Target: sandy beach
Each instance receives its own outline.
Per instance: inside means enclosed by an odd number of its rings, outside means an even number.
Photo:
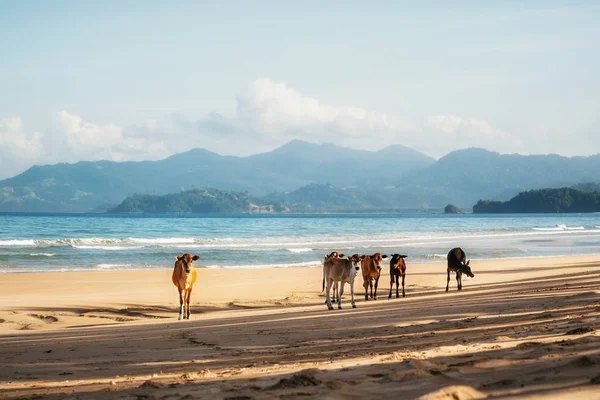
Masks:
[[[377,300],[365,302],[361,276],[355,284],[358,309],[351,309],[348,286],[343,299],[344,310],[327,311],[321,291],[321,268],[223,269],[199,269],[199,278],[193,293],[192,319],[178,322],[178,296],[170,278],[171,270],[12,274],[0,274],[0,398],[40,398],[173,399],[180,398],[247,399],[301,398],[354,399],[371,397],[403,399],[537,398],[600,399],[600,255],[484,261],[471,261],[475,279],[463,278],[464,289],[458,293],[454,277],[446,294],[445,262],[426,264],[408,264],[406,298],[388,300],[389,278],[387,264],[383,269]]]

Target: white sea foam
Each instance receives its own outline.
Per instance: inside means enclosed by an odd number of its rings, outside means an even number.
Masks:
[[[30,256],[35,256],[52,257],[57,255],[53,253],[52,253],[31,253]]]
[[[82,246],[74,245],[71,247],[78,249],[102,250],[112,251],[133,250],[140,249],[140,247],[132,246],[92,246],[86,245]]]
[[[0,246],[35,246],[35,241],[33,240],[0,240]]]
[[[154,244],[158,245],[165,244],[184,244],[188,243],[190,244],[195,242],[194,238],[129,238],[128,240],[134,243],[145,244]]]
[[[262,264],[250,265],[252,264],[244,265],[205,265],[201,267],[213,269],[232,268],[256,269],[265,268],[278,268],[301,267],[321,267],[322,265],[321,261],[307,261],[309,262],[290,263],[268,264]]]
[[[294,253],[301,253],[310,252],[314,250],[311,248],[288,248],[284,250]]]
[[[133,266],[130,264],[115,264],[103,263],[102,264],[98,264],[94,267],[96,268],[99,269],[128,269]]]

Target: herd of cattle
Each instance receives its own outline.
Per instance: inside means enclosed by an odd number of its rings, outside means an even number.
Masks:
[[[333,297],[341,310],[341,300],[346,282],[350,285],[352,307],[356,308],[354,297],[354,281],[360,268],[362,269],[363,285],[365,292],[365,300],[369,300],[369,287],[370,289],[370,298],[377,300],[377,289],[382,267],[382,261],[389,256],[378,253],[371,255],[363,255],[355,254],[347,257],[335,251],[324,256],[323,265],[323,291],[326,287],[326,303],[329,310],[333,309],[330,294],[333,287]],[[200,257],[187,253],[181,256],[175,256],[175,264],[171,280],[178,290],[180,305],[179,319],[190,319],[190,310],[191,292],[197,277],[196,268],[191,264]],[[447,293],[451,272],[456,272],[458,290],[462,289],[462,273],[470,277],[474,277],[465,254],[461,248],[452,248],[448,254],[447,259]],[[402,277],[402,296],[405,297],[406,255],[392,254],[390,260],[390,286],[388,298],[392,298],[392,291],[394,283],[396,284],[396,297],[399,298],[399,289],[400,277]]]
[[[359,270],[362,270],[363,284],[365,291],[365,301],[377,299],[377,291],[383,260],[389,256],[378,253],[371,255],[363,255],[355,254],[347,257],[335,251],[324,256],[323,265],[323,283],[322,288],[326,293],[326,303],[329,310],[333,310],[331,293],[333,288],[333,300],[337,302],[338,309],[342,309],[341,298],[344,292],[345,282],[350,285],[352,307],[356,308],[354,297],[354,282]],[[474,277],[465,254],[461,248],[454,248],[449,251],[447,258],[447,280],[446,293],[448,289],[451,272],[455,272],[458,290],[462,290],[462,273],[470,277]],[[394,282],[396,286],[396,297],[399,298],[399,290],[400,276],[402,280],[402,296],[405,297],[406,255],[398,254],[392,254],[390,260],[390,286],[388,299],[392,297]]]

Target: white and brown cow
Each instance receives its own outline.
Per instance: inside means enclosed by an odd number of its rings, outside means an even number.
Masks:
[[[198,260],[199,256],[196,255],[192,256],[188,253],[181,256],[175,256],[175,263],[172,275],[172,282],[177,287],[180,301],[180,307],[179,320],[184,319],[189,319],[191,313],[190,308],[191,294],[193,286],[197,278],[196,268],[192,264],[192,262]]]
[[[326,285],[326,303],[330,311],[334,308],[331,303],[330,292],[331,288],[335,283],[340,282],[337,302],[338,304],[338,309],[342,309],[341,300],[344,290],[345,283],[349,283],[351,292],[351,303],[353,308],[356,308],[354,297],[354,281],[360,267],[359,265],[362,259],[360,255],[355,254],[344,258],[340,258],[330,257],[324,261],[323,269]]]
[[[334,251],[324,256],[324,260],[323,262],[327,261],[330,258],[343,258],[345,254],[341,254],[336,251]],[[333,295],[332,297],[334,302],[337,302],[338,290],[337,282],[334,282],[333,289]],[[325,274],[323,274],[322,289],[323,294],[325,290]]]
[[[383,255],[380,253],[376,253],[372,255],[364,255],[361,264],[363,280],[363,286],[365,289],[365,301],[369,300],[368,288],[370,287],[371,291],[370,296],[373,300],[377,300],[377,288],[381,272],[382,260],[388,257],[387,255]]]

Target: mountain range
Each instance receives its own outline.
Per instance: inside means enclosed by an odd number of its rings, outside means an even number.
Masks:
[[[422,209],[441,208],[450,203],[467,209],[480,199],[506,200],[524,190],[561,187],[597,181],[597,173],[600,169],[600,155],[585,157],[564,157],[556,155],[506,155],[475,148],[454,151],[437,160],[405,146],[393,145],[377,151],[351,149],[331,144],[315,144],[294,140],[270,152],[245,157],[223,156],[204,149],[193,149],[158,161],[126,162],[101,161],[35,166],[14,177],[0,181],[0,211],[39,212],[87,212],[102,211],[115,206],[129,196],[136,194],[162,195],[197,188],[210,188],[240,192],[285,204],[296,204],[298,209],[306,211],[341,211]]]

